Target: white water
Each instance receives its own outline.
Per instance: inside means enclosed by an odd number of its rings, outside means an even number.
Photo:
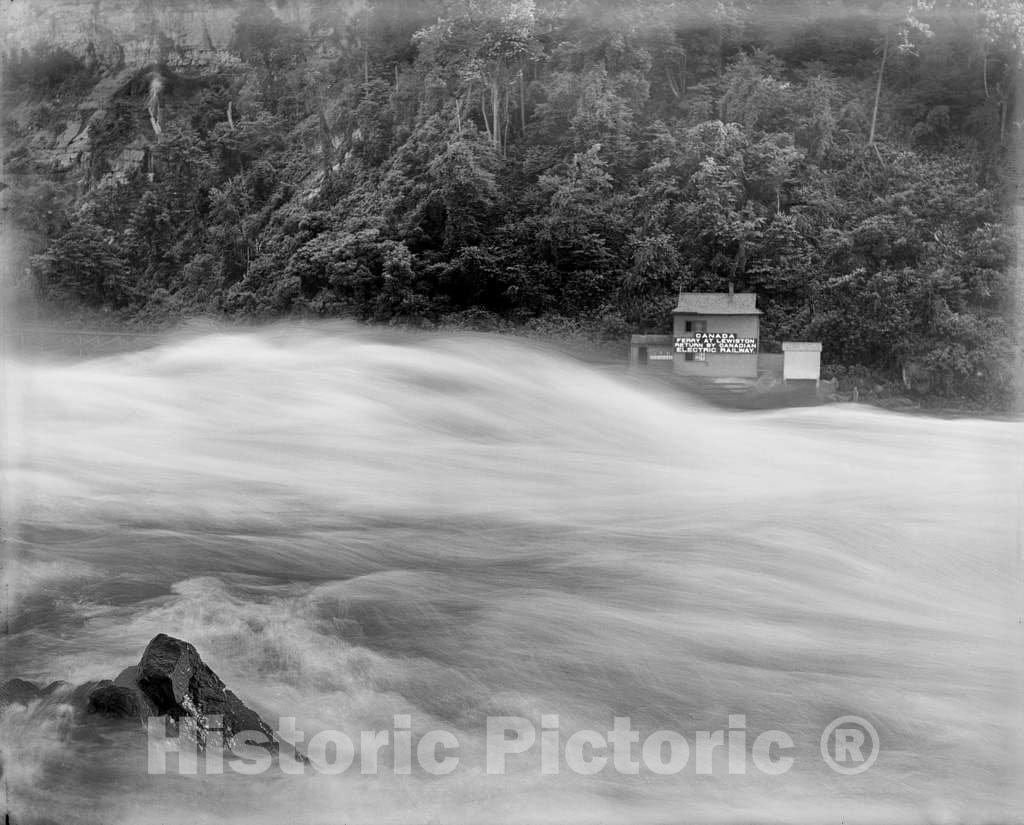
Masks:
[[[11,822],[165,823],[824,822],[1023,822],[1019,597],[1020,427],[1013,423],[904,417],[852,406],[732,414],[652,391],[549,353],[490,337],[406,338],[335,326],[276,329],[173,341],[150,351],[74,364],[4,364],[3,501],[7,633],[0,648],[4,676],[75,682],[116,676],[161,631],[189,640],[234,691],[271,721],[290,714],[303,730],[392,730],[394,714],[410,713],[415,734],[440,727],[458,736],[460,765],[450,776],[395,776],[385,755],[379,775],[303,776],[147,776],[144,741],[135,730],[106,732],[108,742],[70,731],[57,703],[8,712],[0,724]],[[614,716],[628,716],[643,735],[664,727],[686,735],[727,728],[729,714],[746,714],[749,737],[777,728],[793,736],[795,765],[783,776],[729,775],[719,759],[711,776],[696,774],[693,760],[676,776],[601,774],[542,776],[537,751],[510,762],[506,776],[485,776],[481,749],[487,715],[519,715],[540,728],[540,714],[558,714],[563,738],[583,727],[607,732]],[[865,717],[880,731],[879,761],[859,776],[840,776],[823,765],[818,737],[829,721],[846,713]]]

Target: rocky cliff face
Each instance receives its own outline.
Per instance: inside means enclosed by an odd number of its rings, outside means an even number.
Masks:
[[[267,11],[315,41],[325,45],[332,31],[314,0],[4,0],[0,5],[0,54],[9,68],[39,49],[60,50],[78,60],[79,73],[89,78],[84,84],[61,84],[51,93],[25,95],[7,82],[2,106],[5,125],[3,144],[5,182],[25,173],[79,177],[89,168],[96,135],[109,126],[109,116],[121,100],[141,115],[133,134],[124,135],[104,162],[106,178],[120,181],[145,164],[149,146],[159,138],[159,110],[173,77],[221,83],[230,76],[241,81],[250,68],[229,50],[239,16]],[[343,0],[330,7],[330,21],[339,22],[359,7],[360,0]]]
[[[234,62],[227,50],[237,18],[250,4],[245,0],[9,0],[0,9],[0,46],[5,54],[31,49],[40,43],[61,48],[105,68],[124,66],[137,67],[160,62],[175,68],[199,68]],[[267,3],[267,8],[283,21],[309,31],[313,17],[312,0],[283,0]]]

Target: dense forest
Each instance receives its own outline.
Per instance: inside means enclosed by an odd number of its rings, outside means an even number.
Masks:
[[[777,0],[618,3],[554,0],[371,0],[353,5],[315,1],[309,27],[289,23],[267,2],[239,3],[228,62],[196,74],[165,60],[134,70],[90,133],[85,164],[57,174],[32,148],[32,131],[61,132],[70,109],[104,76],[120,68],[54,45],[9,53],[4,58],[4,100],[33,104],[33,123],[4,118],[5,210],[19,237],[20,285],[44,305],[152,326],[199,314],[245,319],[340,316],[387,323],[571,330],[624,341],[630,332],[664,332],[678,291],[756,290],[763,315],[761,349],[772,350],[784,340],[821,340],[832,372],[861,369],[913,383],[934,396],[1007,404],[1019,358],[1013,309],[1015,164],[1021,114],[1014,109],[1024,18],[1020,1],[788,3]],[[124,165],[126,146],[139,161]]]

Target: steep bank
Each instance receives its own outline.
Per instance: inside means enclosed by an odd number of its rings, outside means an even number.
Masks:
[[[984,3],[965,10],[941,3],[914,23],[852,2],[692,5],[652,2],[628,11],[598,3],[283,3],[182,1],[160,8],[147,3],[9,4],[3,129],[6,284],[24,304],[92,313],[149,328],[199,314],[242,319],[342,316],[387,323],[501,328],[535,324],[593,329],[599,338],[623,340],[631,331],[662,332],[676,291],[739,288],[759,293],[765,350],[784,340],[821,340],[826,363],[895,380],[906,374],[922,393],[998,407],[1010,406],[1019,359],[1012,204],[1018,199],[1017,36]]]

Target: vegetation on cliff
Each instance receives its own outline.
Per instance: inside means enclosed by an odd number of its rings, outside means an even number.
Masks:
[[[76,164],[56,172],[37,136],[58,135],[101,77],[122,71],[54,47],[5,57],[5,97],[31,116],[4,119],[6,207],[19,233],[25,278],[42,301],[62,307],[89,307],[148,324],[203,313],[237,317],[346,316],[381,322],[585,326],[609,337],[667,330],[668,312],[679,290],[756,290],[763,312],[763,350],[786,340],[822,340],[827,362],[899,377],[942,397],[1007,403],[1018,358],[1012,310],[1014,247],[1010,207],[1016,195],[1012,148],[1021,138],[1013,106],[1024,16],[1019,2],[836,2],[808,7],[776,0],[608,5],[582,0],[375,0],[353,7],[316,3],[309,31],[289,24],[259,0],[241,5],[230,49],[237,62],[191,73],[162,62],[130,72],[88,132],[88,147]]]

